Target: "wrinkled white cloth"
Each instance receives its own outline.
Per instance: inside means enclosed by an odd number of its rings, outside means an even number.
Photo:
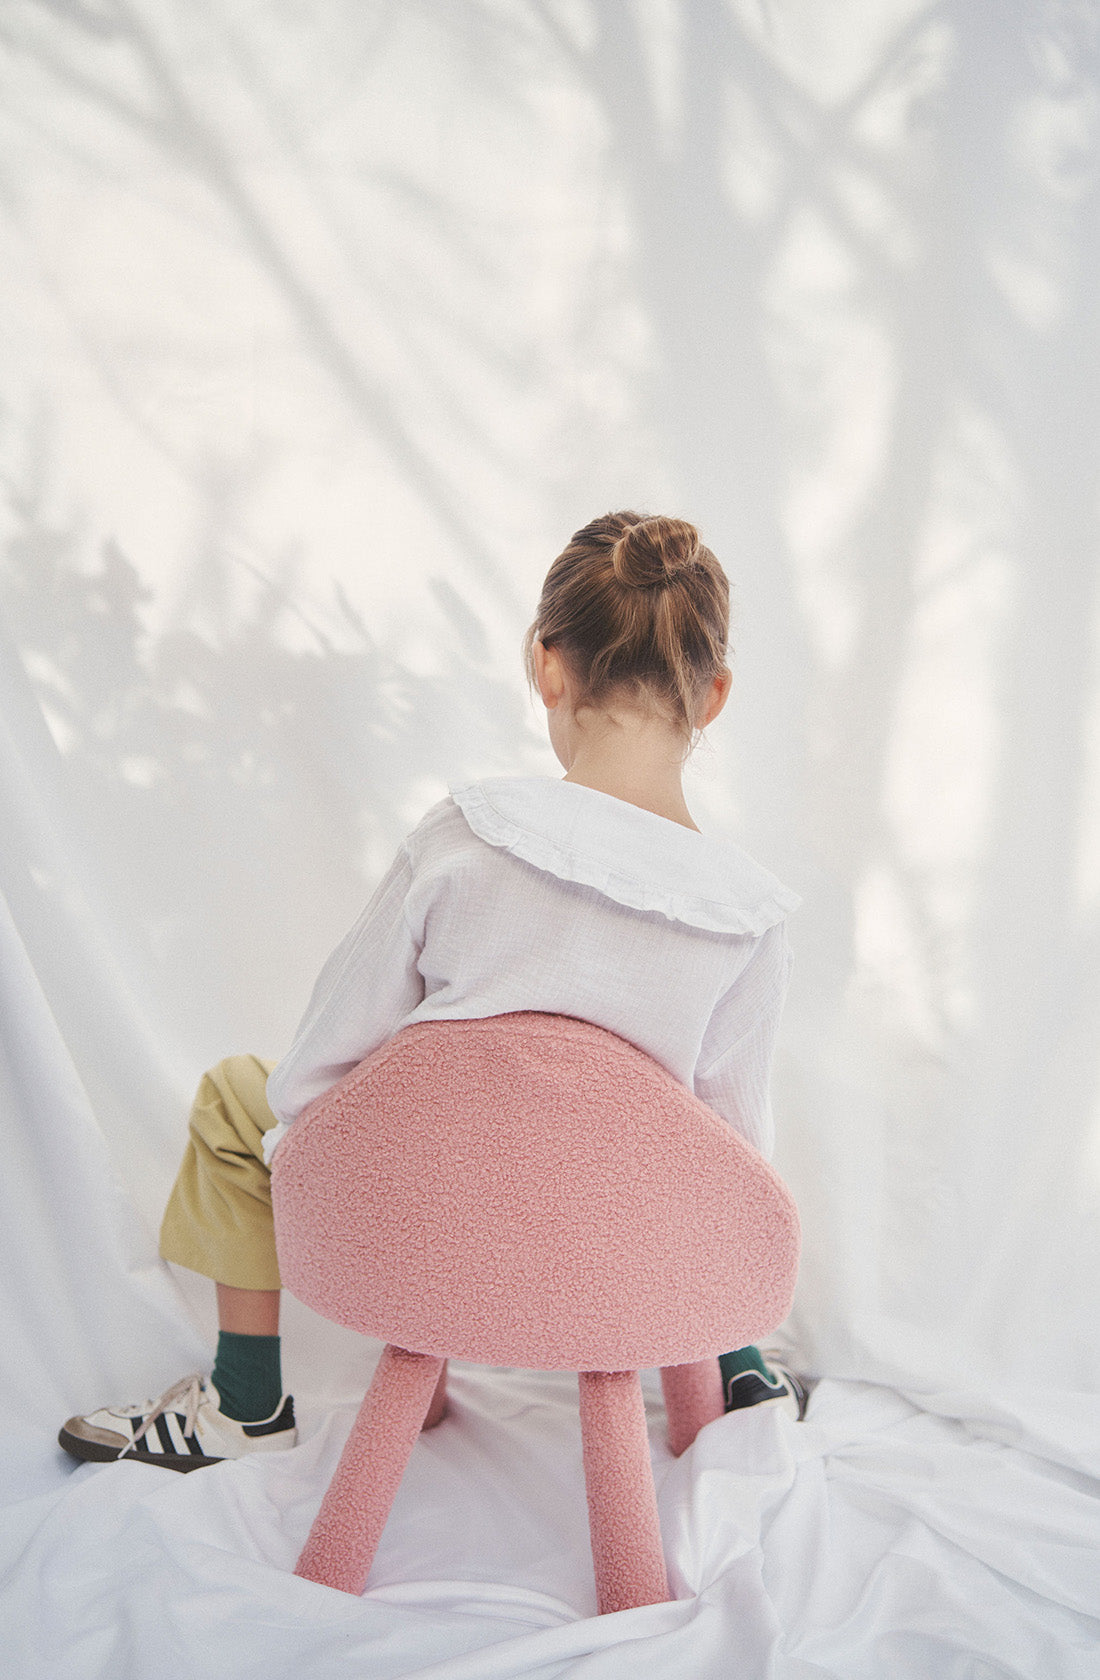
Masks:
[[[564,1013],[604,1026],[648,1052],[767,1155],[775,1140],[768,1090],[774,1040],[789,978],[790,954],[784,919],[800,900],[742,850],[596,790],[551,778],[498,777],[458,787],[427,814],[406,841],[362,916],[324,966],[291,1049],[268,1079],[268,1099],[280,1125],[264,1135],[268,1161],[290,1122],[313,1100],[397,1031],[417,1021],[479,1018],[524,1010]]]
[[[935,1392],[911,1397],[869,1384],[823,1381],[802,1425],[766,1407],[716,1420],[679,1460],[669,1458],[655,1373],[644,1379],[662,1535],[675,1601],[597,1617],[577,1414],[576,1378],[570,1373],[491,1370],[453,1365],[449,1418],[417,1442],[363,1595],[354,1598],[294,1577],[292,1570],[354,1420],[356,1404],[301,1407],[302,1445],[183,1476],[136,1462],[58,1470],[45,1442],[26,1441],[0,1523],[0,1645],[17,1680],[360,1680],[870,1680],[1094,1680],[1100,1630],[1096,1557],[1100,1518],[1096,1423],[1082,1400],[1050,1389],[988,1397]]]

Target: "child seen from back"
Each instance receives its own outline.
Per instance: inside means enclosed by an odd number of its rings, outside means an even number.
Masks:
[[[404,1027],[420,1021],[472,1019],[529,1010],[579,1017],[618,1034],[652,1056],[767,1156],[773,1143],[768,1087],[773,1045],[790,971],[785,919],[798,899],[736,846],[699,833],[681,787],[684,762],[698,733],[717,717],[728,697],[729,584],[719,562],[685,521],[620,512],[598,518],[576,533],[549,571],[524,651],[565,778],[499,777],[455,787],[411,833],[361,917],[325,965],[289,1053],[275,1066],[254,1056],[229,1057],[203,1077],[191,1113],[189,1142],[160,1232],[162,1256],[215,1280],[220,1332],[212,1375],[186,1378],[156,1400],[69,1418],[58,1439],[74,1457],[103,1461],[129,1456],[181,1471],[296,1444],[293,1399],[282,1392],[279,1329],[280,1282],[271,1211],[270,1161],[284,1133],[308,1104]],[[776,1403],[800,1417],[806,1399],[797,1378],[753,1347],[721,1356],[727,1410]]]

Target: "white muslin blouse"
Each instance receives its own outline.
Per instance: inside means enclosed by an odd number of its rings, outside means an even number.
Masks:
[[[604,1026],[650,1054],[768,1155],[774,1143],[768,1087],[774,1040],[791,968],[785,921],[800,899],[741,850],[601,792],[551,778],[497,777],[454,788],[411,832],[359,920],[325,964],[291,1048],[268,1078],[267,1098],[279,1124],[263,1138],[268,1162],[288,1126],[307,1105],[401,1028],[419,1021],[480,1018],[526,1010],[566,1014]]]

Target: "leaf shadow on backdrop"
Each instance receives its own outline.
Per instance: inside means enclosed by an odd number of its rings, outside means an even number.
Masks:
[[[1072,6],[1011,30],[972,5],[913,6],[851,91],[831,103],[813,96],[733,6],[707,0],[683,9],[671,83],[661,80],[640,8],[592,0],[581,32],[551,3],[518,17],[490,4],[465,7],[460,28],[515,77],[492,93],[513,123],[534,122],[522,70],[547,54],[583,89],[604,126],[606,187],[631,231],[621,279],[647,319],[652,357],[634,399],[678,490],[753,603],[752,635],[738,659],[737,771],[761,853],[808,882],[788,1079],[808,1121],[791,1164],[812,1236],[802,1311],[804,1340],[857,1367],[874,1332],[852,1328],[853,1303],[931,1323],[947,1290],[959,1329],[1035,1309],[1064,1276],[1064,1245],[1023,1282],[1012,1252],[1033,1211],[1066,1197],[1068,1224],[1090,1217],[1097,1188],[1082,1172],[1096,1109],[1097,1055],[1089,1036],[1098,928],[1073,902],[1086,794],[1095,645],[1100,398],[1081,368],[1096,367],[1100,327],[1089,289],[1100,258],[1094,26]],[[285,648],[275,626],[294,596],[295,556],[269,559],[250,614],[217,640],[182,626],[153,639],[143,630],[140,570],[108,539],[89,566],[82,535],[45,515],[27,481],[15,483],[6,590],[9,632],[58,740],[55,817],[86,835],[89,884],[131,972],[164,972],[165,952],[213,917],[210,877],[233,881],[233,925],[218,925],[218,942],[267,940],[263,962],[292,962],[310,911],[293,884],[324,871],[333,896],[359,897],[364,811],[379,842],[396,842],[419,784],[453,777],[477,736],[480,766],[511,767],[524,732],[519,688],[492,675],[476,592],[499,589],[521,628],[513,587],[479,538],[471,504],[418,438],[252,190],[181,43],[150,7],[62,5],[14,7],[3,32],[62,98],[117,125],[133,145],[187,175],[282,306],[300,346],[455,545],[456,576],[440,586],[442,669],[431,678],[401,668],[345,603],[339,647],[318,627],[309,650]],[[979,573],[992,548],[1001,569],[980,699],[995,718],[978,843],[950,869],[914,861],[899,829],[898,752],[913,670],[938,602]],[[886,878],[930,1028],[903,1026],[884,1054],[890,1079],[911,1075],[915,1094],[874,1089],[864,1116],[845,1111],[863,1016],[851,1017],[867,879]],[[878,453],[830,540],[792,537],[794,492],[845,433],[844,360],[884,360]],[[291,86],[264,81],[265,49],[194,12],[280,133],[285,168],[309,174]],[[59,921],[38,950],[69,1041],[103,1029],[118,999],[89,1014],[96,983]],[[210,534],[193,574],[210,598],[221,589],[236,467],[184,462]],[[491,288],[495,275],[436,194],[411,177],[389,186],[422,217],[428,269],[435,239]],[[518,335],[470,339],[508,387],[530,376]],[[385,8],[343,9],[341,27],[363,55],[386,50]],[[949,500],[960,532],[952,566],[926,564],[929,520]],[[450,425],[478,434],[476,408],[438,374],[434,394]],[[226,983],[215,954],[203,984],[203,1036],[214,1039]],[[326,814],[295,850],[296,805],[314,773]],[[847,604],[847,633],[826,646],[814,608],[830,589]],[[53,889],[42,868],[9,882],[37,929],[51,925],[30,903]],[[363,242],[344,204],[323,209],[352,268]],[[851,1296],[839,1285],[830,1254],[844,1248],[868,1269]],[[889,144],[874,133],[874,112],[899,99],[906,115]],[[861,1237],[847,1226],[862,1184],[881,1201]],[[932,810],[941,796],[934,762],[910,777]],[[906,1272],[892,1272],[890,1233],[903,1230]],[[329,727],[325,762],[309,765],[322,718]],[[806,251],[825,275],[814,287],[798,269]],[[416,306],[444,313],[440,295],[423,286]],[[272,898],[288,906],[284,925],[270,928]],[[940,1007],[957,984],[967,1007]]]
[[[984,1326],[1042,1311],[1066,1258],[1020,1278],[1019,1241],[1040,1207],[1061,1204],[1082,1235],[1096,1205],[1096,1182],[1084,1169],[1096,1119],[1098,1056],[1088,1028],[1097,1000],[1098,923],[1074,902],[1086,814],[1098,599],[1100,395],[1080,369],[1100,367],[1100,320],[1089,279],[1100,258],[1096,25],[1070,7],[1009,29],[975,6],[915,7],[853,91],[828,109],[797,86],[719,0],[684,10],[679,126],[662,123],[637,10],[616,3],[594,6],[595,44],[572,57],[603,106],[637,241],[635,273],[660,350],[650,400],[686,483],[767,612],[747,657],[769,677],[753,682],[737,745],[768,856],[783,856],[794,832],[822,870],[802,989],[802,1023],[819,1053],[802,1098],[820,1118],[821,1184],[800,1177],[800,1201],[813,1209],[816,1243],[842,1246],[861,1183],[882,1196],[878,1227],[865,1255],[889,1315],[924,1317],[944,1296],[978,1342]],[[962,925],[944,928],[935,869],[913,864],[895,813],[904,685],[937,604],[993,546],[1004,560],[1002,621],[986,681],[997,733]],[[951,942],[967,947],[969,1008],[941,1021],[909,1057],[919,1100],[899,1103],[900,1137],[878,1091],[869,1133],[856,1122],[846,1181],[831,1189],[847,1115],[829,1044],[845,1037],[863,884],[872,871],[889,876],[926,997],[951,990]],[[791,487],[810,450],[828,446],[826,405],[812,400],[838,347],[861,351],[859,316],[875,319],[891,364],[890,405],[876,469],[832,553],[822,543],[817,561],[857,603],[843,656],[825,657],[789,535]],[[965,426],[996,442],[967,463],[979,481],[956,563],[929,575],[926,534],[955,452],[966,452]],[[731,191],[726,122],[732,107],[775,184],[766,213],[740,214]],[[906,90],[908,155],[868,140],[865,121],[876,100]],[[781,271],[808,222],[826,255],[826,281],[814,296]],[[836,1277],[804,1278],[804,1318],[836,1314]],[[932,763],[919,791],[933,809],[943,791]],[[808,426],[792,398],[799,376],[810,391]],[[981,505],[1001,496],[999,520]],[[921,1128],[922,1108],[941,1122]]]

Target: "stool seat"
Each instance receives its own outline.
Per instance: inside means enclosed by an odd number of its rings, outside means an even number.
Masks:
[[[744,1139],[646,1054],[611,1033],[572,1018],[527,1013],[479,1020],[413,1025],[381,1048],[310,1108],[279,1146],[274,1175],[281,1275],[292,1292],[323,1316],[408,1349],[498,1365],[580,1370],[681,1364],[752,1342],[778,1325],[789,1309],[799,1245],[797,1213],[783,1181]]]
[[[637,1369],[661,1366],[672,1450],[681,1452],[723,1408],[717,1353],[757,1341],[783,1321],[793,1298],[799,1251],[798,1211],[782,1179],[744,1139],[649,1056],[610,1032],[571,1017],[524,1012],[478,1020],[421,1023],[405,1028],[310,1106],[279,1145],[271,1174],[277,1245],[283,1284],[316,1312],[388,1344],[297,1568],[299,1575],[353,1592],[361,1591],[394,1494],[420,1428],[444,1409],[445,1360],[577,1371],[592,1541],[601,1611],[658,1601],[668,1596]]]

